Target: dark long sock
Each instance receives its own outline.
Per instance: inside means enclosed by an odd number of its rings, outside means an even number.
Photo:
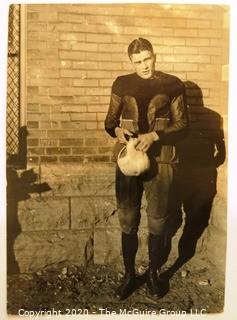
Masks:
[[[133,234],[128,234],[122,233],[122,249],[124,264],[125,268],[125,272],[132,273],[130,274],[135,274],[135,260],[138,247],[138,238],[137,233]]]
[[[164,246],[164,236],[149,234],[148,239],[148,243],[149,263],[149,268],[154,271],[156,271],[162,266]]]

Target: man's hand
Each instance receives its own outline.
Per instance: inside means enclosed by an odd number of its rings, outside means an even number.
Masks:
[[[119,142],[125,144],[127,144],[128,141],[127,140],[125,136],[125,135],[132,136],[133,136],[133,133],[126,129],[118,127],[115,128],[115,133],[117,137]]]
[[[136,149],[141,151],[145,152],[149,149],[153,142],[159,140],[159,139],[158,135],[154,132],[150,132],[152,133],[141,134],[137,139]]]

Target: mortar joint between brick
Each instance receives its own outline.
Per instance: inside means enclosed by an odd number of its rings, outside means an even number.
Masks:
[[[68,199],[69,203],[69,230],[71,230],[72,223],[71,214],[71,198],[69,195]]]

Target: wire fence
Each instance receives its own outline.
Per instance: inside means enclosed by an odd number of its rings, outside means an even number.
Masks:
[[[9,10],[9,24],[8,47],[8,67],[7,90],[7,116],[6,114],[7,139],[6,143],[7,147],[7,151],[8,157],[17,156],[19,152],[19,140],[20,118],[20,5],[10,5]]]

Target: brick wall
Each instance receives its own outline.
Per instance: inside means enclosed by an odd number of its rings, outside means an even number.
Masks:
[[[27,6],[27,99],[28,155],[29,164],[48,162],[78,162],[83,163],[99,161],[107,162],[111,161],[111,148],[113,141],[104,131],[104,119],[108,108],[111,85],[114,79],[119,75],[128,73],[132,70],[126,55],[127,45],[138,36],[146,37],[152,42],[157,53],[157,69],[176,75],[183,80],[195,82],[202,90],[204,105],[219,113],[225,120],[227,111],[227,93],[226,66],[228,62],[228,40],[227,7],[210,5],[170,5],[132,4],[128,5],[116,4],[110,5],[50,4],[44,5],[32,4]],[[197,98],[192,104],[199,103]]]

